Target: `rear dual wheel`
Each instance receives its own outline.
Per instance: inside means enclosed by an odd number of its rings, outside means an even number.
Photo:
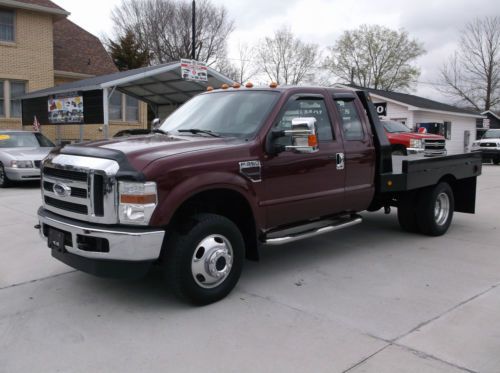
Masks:
[[[420,233],[431,236],[439,236],[445,234],[449,227],[453,218],[454,206],[454,197],[453,192],[449,184],[444,181],[433,187],[425,188],[416,193],[408,194],[400,198],[398,209],[398,218],[400,225],[403,229],[411,232]]]

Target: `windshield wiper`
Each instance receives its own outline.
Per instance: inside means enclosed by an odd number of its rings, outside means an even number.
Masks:
[[[157,129],[153,129],[152,132],[155,133],[160,133],[165,135],[169,135],[169,133],[168,132],[163,130],[159,128],[155,128]]]
[[[190,129],[180,129],[176,131],[180,133],[187,132],[194,134],[198,134],[200,133],[207,134],[213,137],[222,137],[221,135],[215,132],[209,130],[205,130],[201,129],[192,128]]]

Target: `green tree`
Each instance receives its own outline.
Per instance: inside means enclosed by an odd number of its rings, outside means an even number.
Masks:
[[[335,44],[329,48],[330,53],[325,62],[325,67],[344,82],[370,88],[393,91],[398,90],[407,90],[420,75],[419,69],[412,64],[418,57],[425,53],[422,44],[411,38],[405,30],[395,31],[379,25],[362,25],[358,29],[345,31]]]
[[[123,35],[118,37],[116,41],[109,40],[107,44],[112,58],[115,64],[121,72],[122,71],[143,67],[149,65],[151,60],[149,51],[141,48],[132,31],[128,30]]]

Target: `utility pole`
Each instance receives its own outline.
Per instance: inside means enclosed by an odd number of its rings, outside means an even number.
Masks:
[[[194,60],[196,59],[196,49],[195,45],[196,41],[196,34],[195,36],[196,28],[196,9],[195,0],[193,0],[192,3],[192,56],[191,56],[193,61]]]

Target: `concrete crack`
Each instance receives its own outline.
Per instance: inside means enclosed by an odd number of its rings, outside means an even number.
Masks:
[[[23,282],[14,284],[4,287],[0,287],[0,291],[29,284],[46,280],[59,277],[65,275],[78,271],[76,270],[73,270],[69,271],[53,275],[40,278]]]

